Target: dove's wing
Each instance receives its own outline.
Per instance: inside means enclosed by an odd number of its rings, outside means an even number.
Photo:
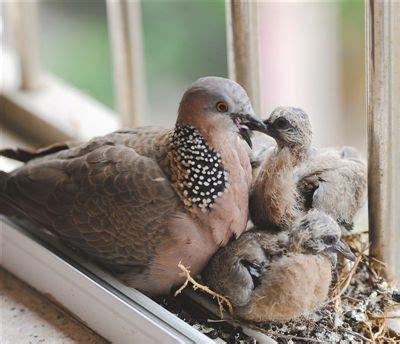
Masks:
[[[155,254],[155,249],[159,241],[168,239],[165,224],[170,216],[180,209],[177,196],[168,177],[155,159],[139,154],[135,149],[124,144],[121,138],[104,137],[95,139],[83,146],[64,151],[41,159],[35,159],[9,175],[4,190],[9,200],[33,220],[55,233],[65,242],[84,251],[106,264],[125,266],[147,266]],[[127,132],[116,135],[123,135],[127,138]]]

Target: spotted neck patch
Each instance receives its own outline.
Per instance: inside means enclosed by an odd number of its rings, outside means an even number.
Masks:
[[[221,196],[226,188],[229,174],[225,171],[220,154],[210,147],[204,138],[194,127],[185,125],[177,125],[170,138],[171,143],[169,155],[171,167],[176,179],[175,186],[183,199],[186,206],[189,207],[197,206],[203,211],[211,210],[217,198]]]

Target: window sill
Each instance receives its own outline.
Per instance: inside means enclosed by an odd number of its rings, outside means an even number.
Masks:
[[[47,243],[44,237],[36,237],[28,230],[26,225],[11,221],[5,217],[1,217],[1,265],[8,270],[41,292],[67,308],[92,329],[111,342],[120,343],[136,342],[147,343],[216,343],[135,289],[129,288],[91,263],[85,262],[80,258],[60,245]]]
[[[40,78],[40,84],[36,90],[23,91],[18,88],[18,73],[16,65],[16,60],[7,49],[2,46],[2,60],[1,65],[3,74],[0,89],[0,112],[2,116],[2,120],[15,130],[23,134],[25,138],[29,135],[31,140],[37,144],[43,145],[61,141],[74,140],[88,140],[95,136],[106,134],[120,128],[117,114],[86,94],[68,85],[61,80],[51,75],[42,74]]]

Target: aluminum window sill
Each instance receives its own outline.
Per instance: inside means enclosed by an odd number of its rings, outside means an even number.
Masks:
[[[6,269],[38,290],[64,306],[73,313],[89,327],[111,342],[120,343],[216,343],[174,315],[137,290],[127,287],[111,276],[92,264],[85,261],[60,245],[46,242],[43,236],[39,237],[32,234],[26,225],[0,216],[1,226],[1,265]]]

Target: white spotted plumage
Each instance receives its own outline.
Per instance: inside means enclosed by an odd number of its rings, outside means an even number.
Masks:
[[[220,154],[210,147],[204,138],[194,127],[183,125],[177,125],[171,137],[171,148],[173,160],[172,164],[176,166],[182,173],[177,174],[177,180],[175,185],[182,197],[190,201],[192,207],[194,204],[203,210],[207,209],[211,209],[217,198],[222,196],[226,188],[228,181],[228,173],[224,168]]]

